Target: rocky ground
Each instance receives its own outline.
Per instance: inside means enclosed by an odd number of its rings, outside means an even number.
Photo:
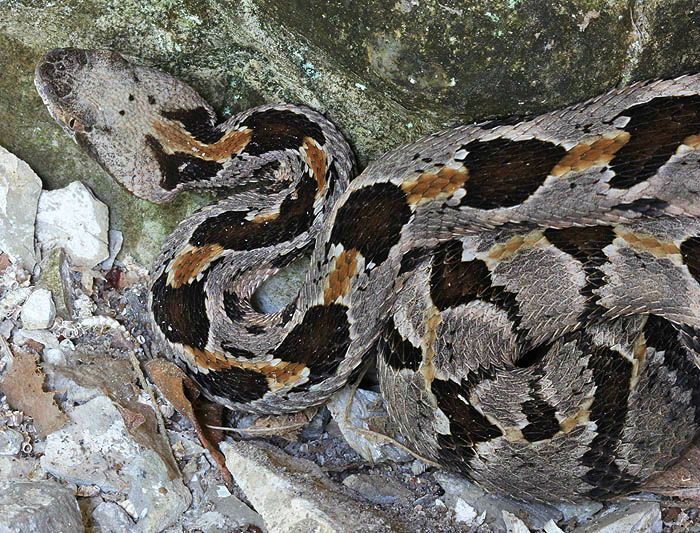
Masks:
[[[227,482],[211,453],[200,444],[191,424],[166,399],[173,391],[155,390],[143,368],[160,353],[149,332],[144,305],[148,271],[128,256],[116,261],[121,233],[108,225],[108,209],[79,182],[58,190],[46,191],[28,165],[4,149],[0,152],[0,377],[0,531],[15,532],[251,532],[509,532],[584,533],[700,531],[700,518],[692,503],[645,494],[610,504],[582,502],[578,505],[527,505],[486,494],[458,477],[430,466],[372,433],[376,431],[392,435],[383,407],[368,378],[353,395],[350,411],[346,412],[351,390],[341,391],[329,405],[304,418],[278,421],[229,412],[224,423],[235,429],[219,444],[234,482]],[[692,486],[676,494],[695,495]]]

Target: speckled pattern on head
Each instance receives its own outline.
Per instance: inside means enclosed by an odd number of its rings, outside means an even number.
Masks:
[[[355,178],[353,154],[335,127],[318,113],[299,105],[275,104],[250,109],[218,125],[211,107],[186,85],[163,72],[131,64],[115,52],[59,49],[49,52],[36,68],[36,85],[52,116],[107,172],[134,194],[155,202],[168,201],[184,189],[226,187],[242,192],[194,213],[168,238],[153,268],[149,307],[155,331],[208,397],[231,408],[261,413],[293,412],[323,402],[352,379],[368,358],[377,356],[382,390],[390,413],[413,449],[491,490],[524,500],[557,501],[582,497],[605,498],[635,490],[648,477],[671,466],[700,428],[700,372],[697,365],[700,319],[700,75],[634,84],[562,110],[525,120],[468,125],[435,134],[389,152]],[[261,282],[301,255],[311,253],[310,268],[294,302],[269,316],[255,309],[251,297]]]

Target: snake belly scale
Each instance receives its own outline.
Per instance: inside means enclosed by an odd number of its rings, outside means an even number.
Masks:
[[[491,490],[525,500],[571,500],[580,497],[605,498],[634,490],[649,477],[671,465],[698,432],[700,421],[700,374],[697,363],[700,320],[700,75],[637,83],[571,107],[517,122],[489,122],[453,128],[391,151],[355,177],[353,154],[335,127],[320,114],[300,105],[278,104],[252,108],[218,125],[211,108],[194,90],[166,73],[129,63],[116,52],[58,49],[50,51],[36,68],[36,86],[52,117],[114,178],[135,195],[156,202],[168,201],[187,188],[231,188],[231,196],[192,215],[170,235],[153,267],[149,308],[155,332],[208,397],[228,407],[261,413],[293,412],[325,401],[354,376],[369,357],[376,357],[387,409],[413,449]],[[311,255],[309,270],[295,300],[274,314],[259,313],[250,299],[261,282],[302,255]]]

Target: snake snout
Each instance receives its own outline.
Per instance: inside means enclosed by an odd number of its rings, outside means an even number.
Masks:
[[[41,95],[54,101],[65,98],[71,94],[73,81],[76,75],[87,63],[87,56],[84,50],[69,48],[56,48],[47,53],[38,64],[35,70],[35,83]]]

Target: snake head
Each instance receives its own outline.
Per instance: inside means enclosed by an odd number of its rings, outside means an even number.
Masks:
[[[128,64],[119,54],[108,51],[92,51],[69,48],[58,48],[50,51],[42,58],[35,70],[35,85],[50,114],[70,136],[79,142],[79,134],[90,134],[95,128],[104,127],[100,102],[96,100],[100,95],[94,90],[100,88],[100,81],[95,75],[95,63],[109,62],[113,68],[122,63],[122,71]],[[91,90],[93,97],[89,96]]]
[[[132,64],[115,51],[63,48],[49,51],[40,61],[35,70],[35,85],[50,114],[69,135],[119,183],[139,197],[155,202],[168,201],[178,193],[177,183],[168,182],[164,175],[164,169],[175,175],[178,166],[170,163],[169,154],[176,150],[168,145],[168,139],[179,138],[178,129],[183,128],[182,123],[165,118],[170,113],[178,117],[196,116],[208,128],[213,128],[215,114],[209,105],[191,88],[169,75],[150,68]]]

